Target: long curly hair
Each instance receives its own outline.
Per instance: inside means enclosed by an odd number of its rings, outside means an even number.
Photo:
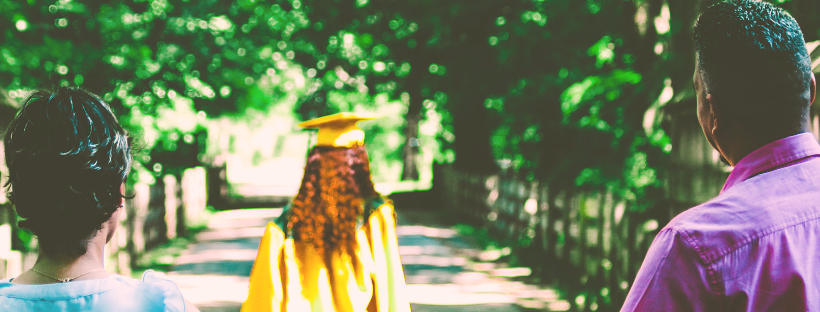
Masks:
[[[298,195],[293,200],[288,226],[292,231],[296,239],[312,244],[320,254],[329,249],[343,248],[350,251],[354,242],[359,218],[363,216],[365,200],[379,196],[372,183],[368,156],[363,146],[356,146],[351,148],[316,146],[309,153],[304,175]]]

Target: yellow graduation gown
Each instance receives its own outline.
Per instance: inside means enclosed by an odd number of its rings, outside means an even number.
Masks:
[[[374,211],[363,226],[357,232],[357,242],[352,255],[340,250],[331,250],[328,257],[323,257],[309,244],[286,238],[282,230],[271,221],[266,227],[250,277],[249,296],[242,306],[241,312],[298,311],[326,312],[330,311],[349,312],[410,312],[410,307],[406,295],[405,279],[399,256],[393,208],[389,202]]]

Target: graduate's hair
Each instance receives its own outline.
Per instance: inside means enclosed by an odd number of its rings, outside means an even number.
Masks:
[[[811,78],[811,64],[803,34],[796,20],[785,11],[769,3],[761,1],[734,0],[718,3],[709,7],[698,19],[694,27],[693,36],[698,61],[697,65],[709,94],[723,103],[727,103],[733,113],[750,130],[758,128],[769,129],[766,125],[774,122],[792,124],[807,117]]]
[[[86,253],[88,241],[122,204],[124,196],[121,191],[121,186],[129,172],[132,160],[130,138],[120,125],[107,104],[97,96],[81,89],[62,87],[55,92],[39,91],[28,97],[9,127],[4,139],[6,161],[10,177],[5,185],[9,200],[15,205],[18,215],[24,219],[18,222],[20,227],[29,229],[38,236],[40,247],[47,253],[67,253],[79,256]]]
[[[313,245],[320,254],[327,250],[342,248],[349,251],[355,241],[358,220],[363,214],[365,200],[379,196],[375,189],[372,181],[368,156],[363,146],[359,145],[351,148],[316,146],[309,152],[304,175],[298,194],[293,201],[288,226],[294,234],[295,238]]]

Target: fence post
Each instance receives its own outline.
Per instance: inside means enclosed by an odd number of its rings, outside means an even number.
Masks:
[[[228,195],[227,176],[227,165],[223,162],[221,165],[214,167],[209,167],[208,172],[205,176],[207,179],[207,194],[208,204],[221,209],[225,207],[221,207],[227,204]]]
[[[126,200],[126,204],[128,237],[130,243],[128,248],[131,260],[131,265],[135,265],[139,255],[145,251],[145,221],[148,211],[148,206],[150,198],[150,186],[144,183],[138,183],[133,186],[133,198]]]
[[[22,273],[23,269],[22,260],[22,256],[20,252],[12,250],[12,239],[13,231],[11,222],[16,222],[16,220],[12,220],[10,217],[14,215],[12,209],[13,209],[11,205],[0,203],[0,278],[7,278],[16,276]]]
[[[112,268],[116,272],[123,275],[130,275],[131,271],[131,258],[128,251],[128,214],[124,207],[120,214],[120,223],[115,232],[115,233],[105,248],[104,267],[107,268]]]
[[[182,207],[186,226],[201,219],[206,207],[207,203],[208,190],[207,185],[206,171],[204,167],[195,167],[187,169],[183,172],[181,185],[182,193]]]
[[[7,203],[4,190],[0,188],[0,278],[6,278],[10,276],[15,276],[21,273],[22,267],[19,252],[12,251],[12,241],[13,231],[11,222],[17,222],[11,218],[13,214],[11,205]],[[0,186],[4,184],[6,176],[3,173],[7,172],[5,165],[4,154],[4,145],[0,141]]]
[[[164,204],[165,212],[164,219],[166,226],[166,235],[169,240],[177,237],[177,220],[178,202],[177,193],[178,188],[176,176],[170,175],[163,176],[165,199]]]
[[[166,241],[167,237],[166,235],[167,230],[165,207],[166,201],[165,184],[163,179],[155,179],[154,184],[149,187],[150,191],[150,195],[147,214],[144,222],[145,242],[145,246],[146,250],[151,249]]]

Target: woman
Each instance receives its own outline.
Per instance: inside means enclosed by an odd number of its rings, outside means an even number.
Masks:
[[[158,278],[149,270],[140,281],[105,272],[104,266],[104,246],[112,237],[118,226],[123,204],[123,185],[131,166],[130,140],[106,104],[99,97],[79,89],[61,88],[55,93],[37,92],[28,98],[7,131],[4,142],[9,178],[6,184],[8,196],[22,219],[19,226],[30,230],[38,237],[39,247],[38,259],[31,269],[12,279],[0,280],[0,311],[199,311],[184,300],[180,292],[173,282]]]
[[[405,296],[405,282],[398,251],[392,202],[378,195],[371,180],[368,157],[363,145],[364,133],[356,127],[356,122],[374,118],[358,115],[343,113],[301,123],[302,128],[319,128],[317,144],[309,153],[302,183],[298,194],[276,222],[269,224],[260,244],[259,252],[250,277],[249,297],[242,307],[243,312],[264,311],[411,311]]]

